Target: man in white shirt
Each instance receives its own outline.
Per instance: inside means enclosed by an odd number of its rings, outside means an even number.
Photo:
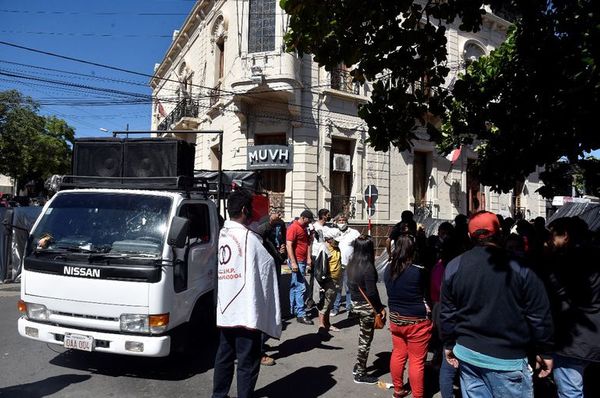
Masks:
[[[336,239],[339,243],[339,247],[341,254],[341,258],[343,277],[343,281],[342,288],[338,293],[332,310],[330,314],[332,316],[336,316],[339,312],[342,297],[341,290],[345,292],[346,300],[346,310],[349,317],[352,307],[350,293],[347,287],[347,279],[346,268],[353,253],[353,248],[352,244],[361,233],[357,230],[348,226],[348,219],[346,215],[341,214],[336,217],[336,225],[340,231],[339,235]]]
[[[262,337],[263,333],[274,338],[280,338],[282,329],[279,299],[279,290],[274,259],[264,247],[260,236],[245,227],[250,222],[252,211],[252,194],[245,190],[237,190],[230,195],[228,201],[228,211],[230,220],[225,221],[219,237],[218,264],[218,284],[217,323],[220,333],[220,341],[214,365],[213,398],[224,398],[228,396],[233,377],[234,362],[237,358],[237,396],[241,398],[252,397],[260,369]]]

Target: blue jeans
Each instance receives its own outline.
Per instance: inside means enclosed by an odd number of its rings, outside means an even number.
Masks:
[[[462,398],[533,398],[533,390],[532,373],[526,361],[524,359],[522,369],[514,371],[501,371],[486,369],[460,361],[460,375]]]
[[[228,396],[234,373],[234,362],[236,358],[238,362],[237,367],[237,397],[242,398],[251,398],[254,394],[254,390],[258,377],[260,366],[262,339],[263,333],[257,330],[251,330],[243,328],[220,328],[220,341],[215,360],[213,382],[213,393],[212,398],[224,398]]]
[[[298,272],[292,272],[291,277],[289,299],[290,297],[290,313],[294,314],[298,317],[302,317],[306,316],[305,307],[305,302],[304,297],[306,290],[306,281],[304,276],[306,268],[306,262],[298,262]],[[288,261],[288,265],[291,269],[291,263],[290,265]]]
[[[339,290],[336,296],[333,306],[333,312],[339,312],[340,304],[341,306],[342,291],[345,291],[346,301],[346,311],[350,311],[352,307],[351,300],[351,296],[347,286],[347,273],[344,268],[342,272],[343,274],[343,279],[342,286]]]
[[[445,357],[442,351],[442,356],[440,369],[439,374],[439,385],[440,393],[442,398],[454,398],[454,381],[459,370],[449,364]]]
[[[583,398],[583,376],[585,369],[589,362],[583,360],[555,355],[554,358],[553,375],[555,383],[557,387],[559,398]]]

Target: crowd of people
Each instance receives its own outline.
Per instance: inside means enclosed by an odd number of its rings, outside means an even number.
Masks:
[[[355,383],[376,384],[379,378],[367,374],[367,362],[375,328],[382,328],[385,320],[392,346],[389,368],[393,384],[393,397],[423,397],[425,393],[425,367],[430,366],[438,370],[441,398],[452,398],[459,388],[464,397],[533,397],[538,386],[550,379],[560,398],[583,397],[584,371],[592,362],[600,362],[600,270],[598,242],[583,220],[574,217],[556,219],[547,226],[543,218],[517,221],[484,211],[439,224],[437,234],[427,237],[409,210],[402,213],[400,222],[391,229],[385,248],[389,256],[382,279],[387,293],[387,303],[382,302],[378,289],[374,240],[351,227],[346,216],[338,214],[333,220],[328,209],[320,209],[316,222],[311,210],[305,210],[287,227],[279,212],[272,212],[267,221],[251,224],[252,194],[239,189],[230,195],[228,206],[229,218],[220,232],[218,269],[244,276],[237,279],[219,278],[217,318],[220,340],[215,365],[213,398],[227,397],[237,359],[237,397],[251,397],[261,365],[276,365],[263,349],[267,338],[280,338],[282,320],[279,298],[281,267],[287,267],[291,274],[289,290],[290,312],[299,324],[313,325],[312,306],[318,310],[317,334],[326,339],[339,330],[331,322],[344,305],[349,317],[356,318],[359,327],[355,361],[352,372]],[[403,378],[408,363],[408,381]]]

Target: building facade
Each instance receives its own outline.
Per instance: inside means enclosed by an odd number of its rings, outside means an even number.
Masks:
[[[366,223],[370,217],[374,224],[387,226],[397,222],[402,211],[407,209],[439,219],[453,219],[458,213],[467,214],[484,209],[510,217],[518,213],[528,219],[545,214],[545,201],[536,191],[541,184],[536,173],[511,193],[498,194],[483,186],[466,170],[476,155],[470,148],[464,148],[454,163],[437,153],[433,144],[425,139],[417,141],[412,152],[400,152],[393,147],[386,152],[375,151],[366,144],[367,127],[357,115],[358,106],[369,100],[371,84],[355,85],[345,67],[329,72],[317,65],[310,56],[301,57],[284,51],[283,37],[287,19],[275,0],[206,1],[200,0],[194,6],[181,29],[174,33],[172,43],[162,61],[155,68],[155,76],[150,82],[155,100],[151,128],[167,134],[172,130],[179,137],[196,143],[195,169],[216,170],[220,159],[225,170],[248,169],[259,170],[263,186],[270,194],[271,205],[282,209],[287,220],[298,215],[304,209],[329,208],[333,213],[346,212],[355,224]],[[504,40],[508,22],[488,13],[481,31],[468,34],[450,26],[447,31],[449,62],[452,68],[447,85],[452,85],[457,73],[471,60],[490,52]],[[186,134],[185,130],[223,132],[223,148],[219,146],[219,134]],[[375,200],[370,209],[366,193]]]
[[[0,194],[14,194],[14,182],[10,177],[3,175],[0,174]]]

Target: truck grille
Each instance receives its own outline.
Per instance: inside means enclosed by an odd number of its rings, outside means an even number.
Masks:
[[[86,319],[90,319],[106,321],[114,322],[118,322],[121,320],[117,317],[105,317],[92,315],[82,314],[69,313],[65,312],[53,311],[53,314],[70,317],[77,318]]]

